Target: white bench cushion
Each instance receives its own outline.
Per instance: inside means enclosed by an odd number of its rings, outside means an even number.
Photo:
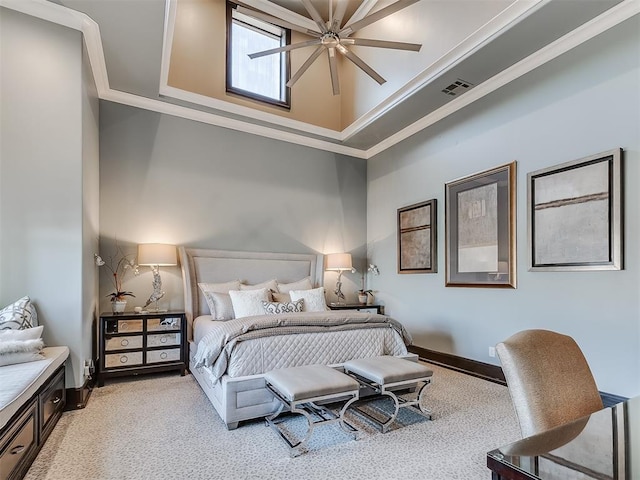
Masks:
[[[378,356],[351,360],[344,363],[345,370],[354,373],[374,382],[379,385],[409,381],[433,376],[433,372],[421,364],[400,358],[391,356]]]
[[[43,349],[44,359],[30,362],[8,365],[0,367],[0,429],[4,427],[10,419],[31,396],[36,392],[67,358],[70,350],[65,346],[58,347],[47,347]]]
[[[290,402],[350,392],[359,391],[359,385],[356,380],[330,367],[322,365],[305,366],[285,368],[271,371],[265,374],[265,379],[285,398]]]

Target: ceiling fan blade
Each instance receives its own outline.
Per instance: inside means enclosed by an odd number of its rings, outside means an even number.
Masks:
[[[327,28],[324,20],[317,10],[313,5],[310,0],[302,0],[302,2],[307,11],[323,33],[327,32]]]
[[[345,27],[362,19],[367,16],[370,11],[374,8],[378,0],[362,0],[362,1],[356,10],[351,16],[344,24],[344,28]]]
[[[279,53],[315,45],[319,45],[321,43],[321,39],[317,39],[309,40],[310,41],[301,42],[263,51],[249,54],[248,56],[253,59],[277,53]]]
[[[319,46],[303,64],[293,76],[289,80],[286,85],[288,87],[292,87],[300,78],[303,74],[320,55],[325,48],[324,46]]]
[[[238,5],[237,10],[238,12],[278,26],[284,28],[300,32],[308,35],[319,36],[320,33],[308,29],[302,26],[297,25],[268,14],[254,10]]]
[[[339,95],[340,93],[338,71],[336,57],[336,49],[332,47],[327,48],[329,63],[333,93],[333,95]]]
[[[337,0],[336,10],[335,11],[332,19],[331,20],[330,30],[334,31],[340,28],[348,5],[348,0]]]
[[[349,45],[366,46],[384,48],[413,51],[419,51],[423,45],[419,44],[400,42],[388,41],[369,39],[353,38],[340,39],[340,43],[344,45]]]
[[[362,59],[342,45],[339,45],[337,48],[343,55],[381,85],[387,81],[362,60]]]
[[[420,0],[398,0],[398,1],[373,13],[358,21],[353,23],[339,31],[339,36],[348,36],[360,29],[365,27],[386,17],[419,1]]]

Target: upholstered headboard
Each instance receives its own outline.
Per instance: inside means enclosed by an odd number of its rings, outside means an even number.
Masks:
[[[266,252],[248,252],[201,249],[191,249],[179,246],[179,252],[183,278],[185,310],[188,323],[188,339],[192,338],[191,327],[193,319],[201,315],[209,314],[209,310],[202,294],[198,287],[198,283],[219,283],[235,280],[239,280],[249,284],[254,284],[273,279],[286,283],[294,282],[310,275],[315,286],[321,286],[323,282],[323,255],[319,254],[276,253]]]

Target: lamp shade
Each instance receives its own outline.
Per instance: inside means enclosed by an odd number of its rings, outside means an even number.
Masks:
[[[335,253],[326,255],[326,270],[335,270],[339,271],[352,269],[352,259],[351,254],[347,253]]]
[[[140,244],[138,247],[137,261],[138,265],[167,266],[177,265],[177,259],[176,248],[174,245],[162,244]]]

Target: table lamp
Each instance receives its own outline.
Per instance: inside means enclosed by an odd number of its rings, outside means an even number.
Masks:
[[[341,276],[344,271],[353,271],[351,254],[347,253],[335,253],[331,254],[328,254],[326,260],[326,271],[338,271],[335,293],[338,299],[338,304],[343,304],[346,298],[341,290],[342,283],[341,280]]]
[[[159,269],[160,266],[172,266],[177,265],[177,259],[176,248],[174,245],[162,244],[139,244],[138,249],[137,262],[139,266],[150,266],[153,273],[153,292],[142,309],[145,310],[148,305],[155,302],[155,309],[148,310],[158,313],[166,311],[158,308],[158,302],[166,293],[161,290],[162,284]]]

